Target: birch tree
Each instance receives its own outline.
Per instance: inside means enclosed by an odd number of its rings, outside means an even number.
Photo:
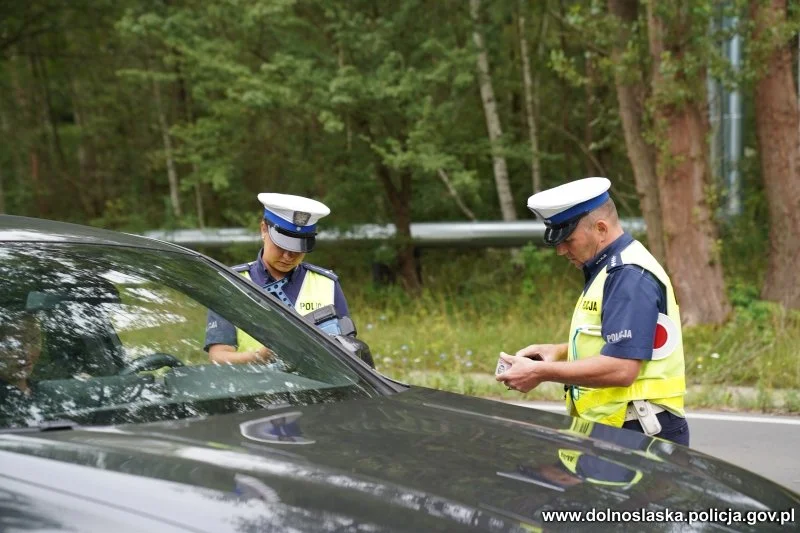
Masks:
[[[511,190],[506,160],[502,153],[503,133],[489,66],[488,52],[484,43],[484,39],[480,21],[480,0],[470,0],[470,11],[474,26],[473,33],[473,40],[477,54],[476,58],[480,91],[491,147],[495,182],[503,220],[512,221],[517,219],[515,204]]]
[[[518,27],[523,75],[523,87],[525,95],[526,117],[531,154],[531,177],[532,191],[536,193],[542,191],[541,176],[541,167],[538,140],[537,108],[538,98],[537,86],[531,73],[530,62],[528,52],[529,47],[527,35],[526,9],[528,4],[527,0],[519,0]],[[546,29],[547,14],[543,12],[538,44],[540,49]]]
[[[162,98],[160,85],[158,80],[154,79],[152,82],[153,93],[157,116],[163,144],[164,151],[164,155],[168,178],[170,202],[174,217],[178,218],[182,217],[179,192],[180,188],[179,180],[175,164],[173,147],[169,129],[170,130]]]

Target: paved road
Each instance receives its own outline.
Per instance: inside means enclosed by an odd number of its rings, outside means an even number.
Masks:
[[[691,447],[757,473],[800,493],[800,416],[788,417],[728,413],[705,411],[689,412],[688,416],[691,430]],[[563,413],[565,408],[559,404],[539,402],[511,402],[511,403]]]

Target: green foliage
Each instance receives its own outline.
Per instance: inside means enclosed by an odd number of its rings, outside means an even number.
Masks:
[[[774,303],[760,300],[758,288],[750,284],[736,283],[729,289],[729,295],[734,308],[733,318],[722,327],[697,327],[685,332],[685,341],[687,360],[687,373],[693,382],[721,384],[731,383],[769,388],[796,388],[800,382],[800,367],[797,363],[796,344],[800,338],[800,312],[786,310]]]
[[[796,391],[792,390],[787,392],[784,398],[784,410],[795,413],[800,412],[800,394]]]
[[[552,50],[550,56],[550,62],[551,66],[555,72],[569,83],[572,87],[580,87],[586,85],[588,82],[587,78],[580,72],[577,62],[577,58],[573,57],[568,57],[563,50]]]
[[[551,276],[553,270],[552,259],[555,254],[553,248],[544,248],[535,246],[531,243],[527,243],[516,255],[512,256],[511,263],[520,273],[521,283],[521,292],[524,297],[529,298],[542,294],[544,289],[549,288],[545,284],[547,279]]]
[[[765,323],[778,309],[775,303],[764,301],[759,299],[759,290],[756,286],[739,282],[734,284],[729,291],[731,302],[736,311],[736,317],[744,322],[750,323],[753,328],[767,329]]]

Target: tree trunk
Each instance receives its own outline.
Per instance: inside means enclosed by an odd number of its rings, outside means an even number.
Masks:
[[[18,93],[19,89],[16,76],[16,70],[15,59],[13,55],[7,64],[12,92],[11,101],[17,107],[15,115],[19,124],[18,128],[23,129],[26,115],[26,106],[23,100]],[[16,182],[20,183],[24,182],[26,171],[22,155],[25,149],[25,144],[19,141],[9,144],[12,163],[11,174]],[[5,112],[0,112],[0,130],[7,140],[15,137],[12,131],[11,121]]]
[[[95,215],[91,198],[91,186],[87,186],[74,177],[65,153],[59,130],[56,110],[54,104],[46,62],[42,58],[37,44],[34,44],[34,54],[31,58],[31,67],[34,78],[41,88],[41,104],[36,104],[40,111],[40,120],[47,137],[50,155],[47,161],[49,168],[46,177],[57,176],[69,187],[75,191],[75,196],[80,202],[84,215],[91,217]],[[55,188],[51,179],[45,190],[48,198],[48,208],[40,216],[49,216],[50,196],[55,199],[62,195],[62,191]]]
[[[402,284],[409,293],[415,296],[419,295],[421,291],[421,280],[419,276],[419,270],[410,231],[411,217],[410,205],[412,184],[410,171],[402,171],[400,188],[398,188],[392,179],[390,169],[381,162],[377,170],[378,177],[385,190],[391,208],[393,221],[396,228],[397,252],[398,264]]]
[[[659,189],[662,200],[662,214],[667,264],[678,300],[682,308],[682,319],[686,325],[723,323],[729,315],[730,307],[725,291],[721,261],[716,244],[717,231],[706,196],[706,189],[712,185],[708,161],[707,146],[709,128],[705,93],[696,94],[693,99],[671,104],[664,87],[669,83],[680,83],[685,74],[681,72],[675,73],[677,80],[666,80],[661,72],[661,57],[665,50],[665,33],[663,21],[655,14],[652,1],[648,6],[648,26],[653,73],[652,82],[652,95],[663,98],[655,110],[656,127],[664,145],[657,153],[657,168]],[[672,40],[683,44],[670,47],[670,53],[679,66],[686,46],[690,46],[684,35],[669,35]],[[676,24],[676,27],[687,28],[687,24]],[[695,86],[705,87],[705,82]],[[704,77],[704,73],[694,75]]]
[[[645,141],[643,120],[644,114],[643,104],[646,92],[644,80],[637,76],[636,81],[630,81],[630,74],[624,71],[622,58],[624,45],[629,41],[630,33],[629,29],[637,21],[639,0],[608,0],[608,7],[611,14],[619,18],[621,28],[620,37],[612,51],[613,64],[615,65],[615,86],[628,156],[632,166],[636,188],[640,201],[641,210],[647,227],[648,248],[658,261],[665,265],[666,261],[661,214],[661,207],[656,170],[656,153],[652,146]]]
[[[197,182],[194,186],[195,196],[195,204],[198,220],[199,228],[204,229],[205,227],[205,219],[203,201],[201,183]]]
[[[536,193],[541,191],[541,169],[538,142],[538,127],[536,119],[535,98],[535,88],[531,72],[528,52],[527,31],[525,13],[527,0],[519,0],[519,15],[518,20],[521,55],[526,108],[526,114],[531,152],[531,162],[532,192]],[[546,13],[541,16],[546,17]]]
[[[798,131],[800,124],[792,70],[792,54],[786,42],[773,42],[764,66],[764,73],[757,82],[755,92],[756,133],[760,147],[762,172],[768,205],[770,223],[769,238],[770,242],[768,265],[762,293],[762,298],[779,302],[789,308],[800,309],[800,278],[797,273],[800,250],[800,137]],[[768,34],[772,28],[786,24],[787,0],[772,0],[767,3],[756,1],[751,2],[752,19],[756,22],[754,43],[769,38]]]
[[[19,170],[17,181],[21,186],[27,186],[33,199],[37,216],[47,216],[47,205],[42,195],[39,172],[39,165],[38,144],[32,135],[30,140],[25,141],[21,149],[24,155],[20,157]],[[35,92],[28,87],[24,87],[18,76],[16,67],[12,64],[8,70],[10,83],[14,98],[17,119],[16,124],[10,124],[20,130],[35,131],[37,127],[37,114],[34,110],[38,108]],[[32,62],[28,56],[28,65],[32,70]],[[27,160],[27,165],[22,162],[23,158]],[[10,130],[8,130],[9,138],[11,138]],[[9,123],[3,126],[9,127]]]
[[[584,54],[585,72],[586,83],[584,85],[585,98],[584,129],[584,134],[583,143],[589,152],[592,152],[593,138],[593,113],[594,93],[593,89],[595,84],[594,62],[590,54]],[[592,160],[586,159],[585,166],[586,175],[590,176],[594,175]]]
[[[559,149],[553,149],[558,153],[563,155],[564,169],[566,175],[572,175],[580,173],[576,167],[580,166],[581,162],[580,158],[574,155],[574,150],[571,150],[566,138],[571,138],[571,134],[562,136]],[[570,40],[573,29],[566,23],[567,17],[566,7],[564,4],[565,0],[558,0],[558,32],[560,47],[561,50],[566,51],[570,50]],[[560,122],[557,126],[562,133],[570,131],[570,123],[571,105],[560,105]],[[572,90],[571,83],[567,81],[565,77],[561,76],[557,76],[561,94],[569,96]]]
[[[105,193],[102,180],[98,180],[97,163],[95,152],[92,140],[86,129],[86,125],[81,107],[81,98],[85,97],[78,81],[74,78],[71,82],[73,117],[79,133],[79,139],[77,148],[78,170],[78,180],[69,180],[76,190],[76,193],[81,200],[87,216],[93,217],[102,212],[104,207]]]
[[[447,189],[449,194],[454,200],[459,208],[466,217],[472,221],[476,221],[475,215],[463,201],[458,192],[450,180],[448,175],[445,170],[439,168],[438,174],[441,180]]]
[[[6,210],[5,201],[5,190],[4,175],[2,165],[0,165],[0,214],[5,214]]]
[[[501,152],[502,148],[502,130],[489,68],[488,53],[485,47],[479,20],[480,0],[470,0],[470,11],[474,23],[473,40],[477,50],[477,62],[480,90],[492,151],[495,182],[503,220],[512,221],[517,219],[516,212],[510,186],[506,161]]]
[[[3,165],[0,165],[0,214],[6,214],[6,183]],[[0,108],[0,130],[6,139],[10,139],[12,138],[5,113]],[[12,145],[9,148],[15,155],[16,151]],[[20,179],[21,175],[17,174],[17,179]],[[19,172],[19,168],[17,165],[16,168],[17,172]]]
[[[175,165],[171,138],[169,132],[169,128],[162,102],[160,87],[158,82],[154,80],[153,87],[156,109],[164,147],[170,195],[170,201],[174,216],[178,218],[182,216],[179,193],[179,182]]]
[[[34,200],[36,205],[37,212],[37,216],[42,217],[46,217],[48,214],[48,207],[43,196],[42,191],[39,168],[40,159],[36,148],[32,146],[29,151],[30,167],[30,175]]]
[[[54,169],[57,174],[69,175],[69,170],[64,151],[62,145],[54,108],[52,101],[52,92],[50,88],[49,76],[44,62],[39,51],[38,43],[34,40],[34,55],[30,56],[32,71],[42,90],[42,101],[44,105],[41,110],[41,120],[44,130],[49,133],[48,138],[50,142],[51,158],[51,163]]]
[[[183,116],[188,124],[194,124],[193,103],[190,96],[190,91],[187,87],[187,81],[178,67],[176,66],[175,71],[178,82],[179,91],[178,98],[183,110]],[[203,198],[202,184],[197,177],[198,173],[197,165],[193,162],[191,165],[193,176],[195,181],[194,186],[194,192],[195,206],[199,228],[205,228],[205,212]],[[173,53],[180,53],[174,49]]]

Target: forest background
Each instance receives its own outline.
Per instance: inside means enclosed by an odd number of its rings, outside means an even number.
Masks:
[[[334,212],[323,225],[340,228],[366,223],[393,223],[398,231],[392,241],[320,247],[309,260],[338,271],[361,335],[371,346],[380,371],[403,380],[473,394],[504,396],[491,375],[499,351],[563,338],[582,277],[561,258],[533,243],[521,249],[419,250],[410,239],[411,222],[527,219],[526,200],[531,193],[575,178],[600,175],[612,180],[612,194],[623,217],[643,217],[648,225],[644,241],[670,272],[682,307],[691,404],[800,412],[800,287],[796,266],[800,257],[800,127],[796,84],[798,4],[784,0],[494,0],[219,0],[9,0],[0,6],[0,212],[69,221],[132,232],[161,228],[257,227],[260,210],[254,195],[266,191],[306,195],[325,201]],[[721,177],[708,98],[709,79],[742,95],[744,106],[739,213],[722,209],[730,192]],[[230,264],[254,259],[256,246],[205,251]],[[732,65],[722,50],[735,34],[744,42],[741,64]],[[544,387],[528,397],[560,398],[558,387]],[[379,263],[391,267],[379,284],[372,267]]]

